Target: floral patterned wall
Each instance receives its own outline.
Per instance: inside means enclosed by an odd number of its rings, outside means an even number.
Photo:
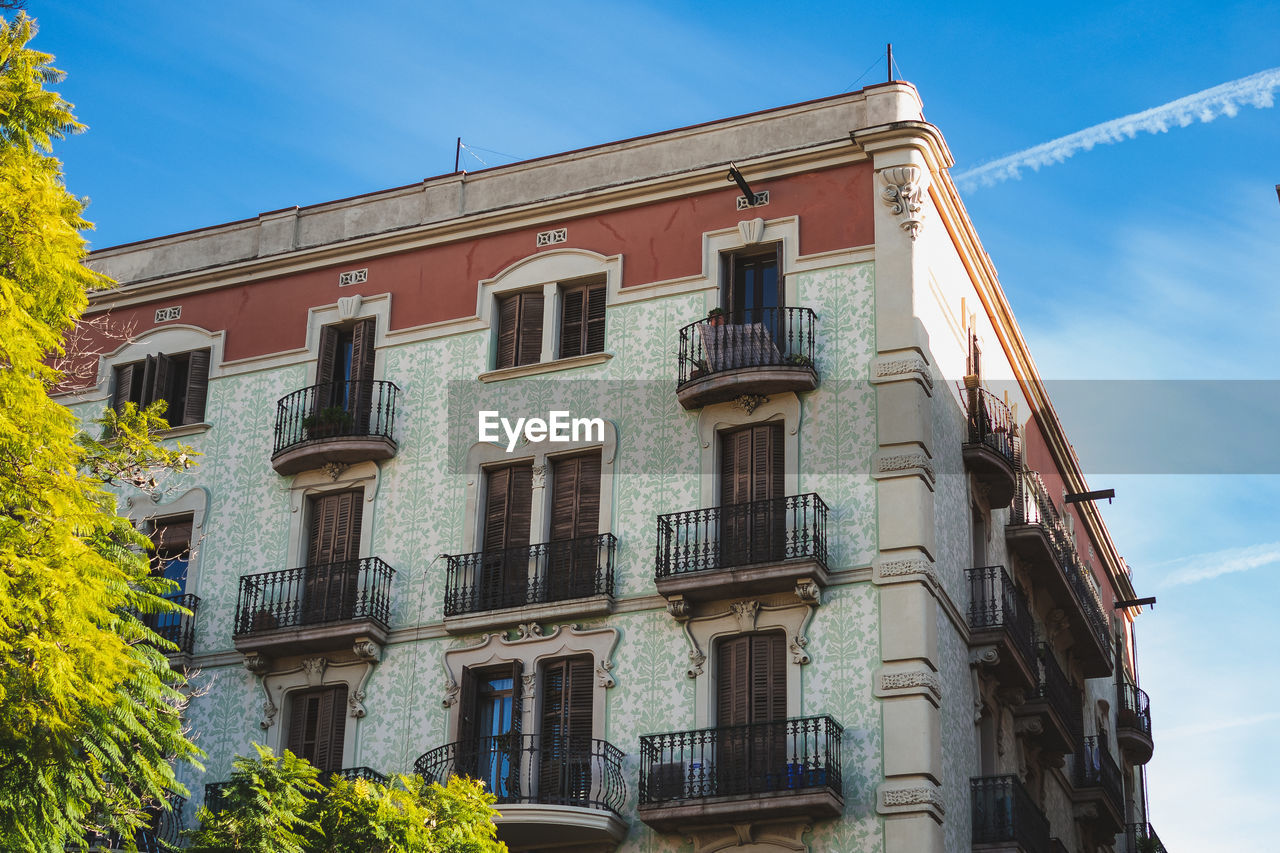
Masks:
[[[541,413],[554,406],[604,416],[616,425],[618,445],[612,516],[618,542],[616,597],[653,596],[655,516],[700,505],[697,416],[680,408],[674,394],[678,330],[706,313],[706,295],[694,293],[617,305],[608,310],[607,348],[614,356],[604,363],[541,377],[480,384],[475,378],[489,367],[488,333],[469,333],[383,349],[381,378],[397,383],[402,393],[396,427],[401,451],[382,466],[379,493],[364,518],[372,527],[372,551],[395,569],[391,629],[440,623],[446,573],[443,556],[465,546],[466,455],[478,405],[516,413]],[[290,517],[288,481],[270,470],[275,400],[305,385],[305,365],[214,379],[209,388],[208,431],[186,440],[205,455],[174,492],[203,485],[210,495],[200,559],[197,657],[220,656],[192,679],[198,688],[188,713],[194,733],[207,753],[205,773],[183,772],[196,804],[202,800],[204,783],[227,778],[232,757],[260,737],[262,694],[255,678],[229,656],[238,578],[244,574],[288,568]],[[868,565],[876,552],[875,486],[868,473],[876,441],[873,391],[866,381],[874,351],[872,264],[866,263],[797,274],[795,293],[818,314],[817,364],[822,384],[801,400],[800,490],[819,492],[830,508],[831,568],[837,572]],[[880,709],[871,692],[871,675],[880,662],[877,594],[868,582],[830,587],[809,628],[811,663],[801,670],[803,713],[833,715],[845,728],[843,749],[846,813],[843,820],[821,822],[811,833],[814,850],[870,850],[882,847],[882,827],[875,811],[875,788],[882,778]],[[657,602],[647,609],[613,615],[604,622],[621,633],[613,664],[616,686],[607,692],[607,738],[627,754],[628,809],[635,807],[639,736],[694,727],[694,682],[686,677],[687,649],[679,627]],[[356,723],[357,763],[385,772],[408,771],[419,754],[447,742],[443,650],[480,641],[480,636],[396,642],[387,647],[366,688],[367,716]],[[634,820],[621,851],[675,851],[689,849],[683,837],[657,834]]]

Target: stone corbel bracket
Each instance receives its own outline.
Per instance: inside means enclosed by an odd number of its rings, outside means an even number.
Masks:
[[[901,217],[900,226],[914,242],[924,221],[923,198],[929,184],[929,174],[919,166],[912,164],[884,168],[878,173],[884,186],[881,195],[882,201],[889,206],[893,214]]]

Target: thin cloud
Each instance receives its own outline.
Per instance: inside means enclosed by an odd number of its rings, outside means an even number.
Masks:
[[[1184,557],[1161,565],[1156,569],[1171,569],[1161,584],[1162,588],[1189,584],[1212,579],[1223,575],[1251,570],[1280,563],[1280,542],[1273,542]]]
[[[1245,727],[1280,719],[1280,712],[1270,712],[1251,716],[1217,720],[1210,722],[1179,726],[1167,729],[1161,732],[1162,739],[1169,740],[1198,736],[1225,730]]]
[[[1265,109],[1274,105],[1273,91],[1280,87],[1280,68],[1273,68],[1241,79],[1222,84],[1153,108],[1099,124],[976,167],[952,177],[962,189],[970,190],[1019,177],[1022,169],[1029,168],[1037,171],[1043,166],[1061,162],[1082,150],[1091,150],[1095,145],[1116,143],[1136,137],[1140,132],[1163,133],[1174,127],[1186,127],[1197,121],[1207,123],[1221,116],[1234,117],[1243,104]]]

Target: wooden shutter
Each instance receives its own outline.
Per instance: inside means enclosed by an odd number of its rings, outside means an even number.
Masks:
[[[552,511],[550,540],[555,541],[596,535],[598,531],[599,517],[601,454],[597,452],[552,460]]]
[[[368,318],[358,321],[354,326],[352,338],[352,351],[351,380],[369,381],[373,380],[375,359],[375,342],[376,322],[375,318]]]
[[[319,697],[315,755],[311,762],[322,771],[335,771],[341,769],[342,764],[345,736],[345,709],[347,697],[347,685],[339,685],[322,691]]]
[[[132,396],[136,373],[140,365],[131,364],[121,366],[115,368],[115,386],[113,406],[117,412],[122,411],[126,403],[130,402]]]
[[[157,364],[156,356],[147,356],[142,364],[142,387],[139,408],[144,408],[152,403],[155,398],[155,379]]]
[[[339,378],[335,376],[337,358],[341,334],[338,328],[333,326],[326,326],[321,329],[317,370],[316,383],[321,384],[330,383]]]
[[[750,635],[744,635],[723,640],[719,643],[717,663],[717,727],[743,725],[751,722],[750,707],[751,672],[750,667]]]
[[[541,792],[563,803],[573,803],[589,794],[591,785],[591,748],[594,695],[594,665],[592,657],[576,657],[552,661],[544,667],[542,685],[541,743],[539,774]]]
[[[187,424],[200,423],[204,421],[206,408],[208,376],[210,365],[210,349],[204,349],[191,352],[189,358],[186,393],[182,423]]]
[[[717,725],[721,727],[782,720],[786,720],[786,695],[785,638],[783,634],[771,632],[737,636],[721,641],[718,648],[717,669]]]
[[[487,488],[483,550],[491,551],[528,546],[530,540],[530,533],[532,502],[532,464],[524,464],[489,470],[487,474]]]
[[[170,380],[172,373],[172,363],[169,357],[161,353],[155,356],[155,363],[154,374],[151,379],[150,386],[151,402],[162,400],[171,404],[172,390],[170,386]],[[175,415],[180,417],[182,413],[174,413],[171,405],[166,410],[165,417],[171,426],[181,423],[174,420]]]
[[[721,506],[784,496],[785,449],[781,424],[775,422],[755,425],[723,434],[721,442]]]
[[[312,499],[310,547],[307,561],[309,565],[319,565],[339,562],[358,558],[359,554],[362,514],[362,489],[318,496]]]
[[[478,681],[474,669],[467,667],[463,669],[459,686],[459,715],[455,749],[457,765],[454,770],[459,774],[474,776],[476,772],[476,753],[475,748]]]
[[[304,756],[307,730],[306,724],[307,716],[308,694],[304,693],[294,693],[290,698],[290,706],[289,727],[286,748],[297,756]]]
[[[495,364],[495,369],[505,368],[515,366],[516,360],[520,302],[519,295],[515,295],[499,299],[499,316],[498,343]]]
[[[604,282],[566,288],[562,295],[561,334],[560,358],[604,351],[605,300],[606,290]]]
[[[520,293],[520,316],[517,364],[521,365],[538,363],[541,359],[542,344],[544,295],[541,291]]]

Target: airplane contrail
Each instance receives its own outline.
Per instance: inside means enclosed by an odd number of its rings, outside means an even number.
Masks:
[[[1140,132],[1163,133],[1174,127],[1186,127],[1197,121],[1207,123],[1220,116],[1235,117],[1241,105],[1250,104],[1260,109],[1274,106],[1273,91],[1280,86],[1280,68],[1275,68],[1216,86],[1147,110],[1102,123],[978,166],[953,176],[953,180],[963,189],[973,189],[1020,177],[1020,170],[1026,168],[1037,170],[1043,166],[1061,162],[1082,150],[1089,150],[1100,144],[1112,144],[1136,137]]]

